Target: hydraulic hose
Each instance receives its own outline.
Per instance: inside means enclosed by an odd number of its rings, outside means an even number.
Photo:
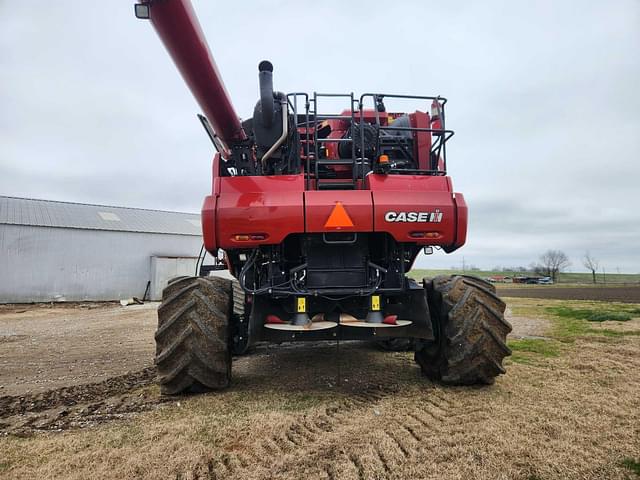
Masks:
[[[263,156],[261,160],[263,169],[266,167],[266,162],[273,154],[282,144],[286,139],[288,135],[288,109],[287,98],[283,93],[279,93],[278,96],[282,109],[281,111],[282,115],[282,134],[278,139],[271,147]]]

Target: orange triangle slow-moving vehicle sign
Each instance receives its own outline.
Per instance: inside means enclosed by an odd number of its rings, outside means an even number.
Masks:
[[[332,212],[327,220],[325,224],[325,228],[332,228],[353,227],[354,224],[341,202],[337,202]]]

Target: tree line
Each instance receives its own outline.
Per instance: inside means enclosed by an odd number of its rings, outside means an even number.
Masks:
[[[561,250],[557,250],[549,249],[540,256],[537,262],[533,262],[527,267],[522,266],[509,268],[499,267],[501,266],[494,267],[493,271],[501,271],[530,272],[552,278],[555,283],[559,274],[567,269],[571,264],[569,257]],[[596,276],[597,272],[600,267],[600,261],[587,250],[582,258],[582,264],[592,275],[593,284],[597,283]]]

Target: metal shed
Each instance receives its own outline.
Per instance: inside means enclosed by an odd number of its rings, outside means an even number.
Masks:
[[[168,279],[177,275],[194,274],[198,254],[202,243],[200,215],[196,214],[10,197],[0,196],[0,303],[102,300],[116,300],[134,296],[142,298],[150,281],[150,298],[157,301]]]

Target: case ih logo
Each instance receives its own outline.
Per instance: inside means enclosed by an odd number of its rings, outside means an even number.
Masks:
[[[387,211],[384,217],[386,222],[395,222],[418,223],[439,223],[442,221],[443,213],[436,209],[435,212],[401,212]]]

